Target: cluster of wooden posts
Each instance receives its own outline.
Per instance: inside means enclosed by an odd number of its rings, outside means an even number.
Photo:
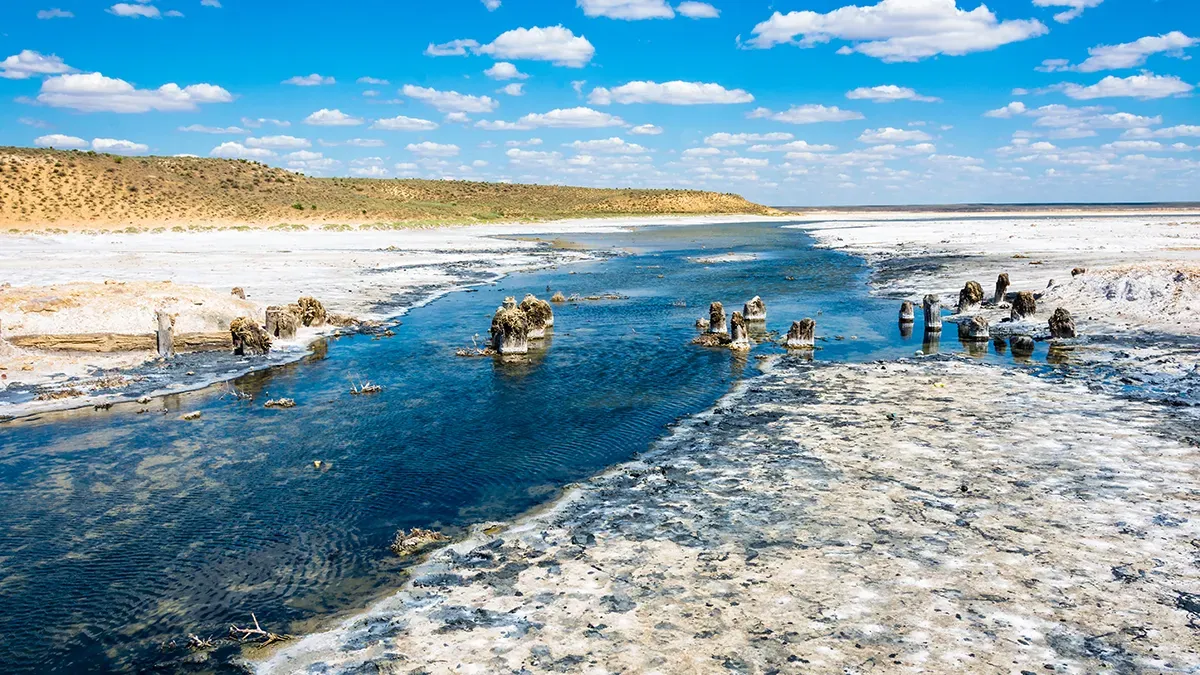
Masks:
[[[697,320],[697,327],[706,331],[694,340],[695,345],[727,347],[736,351],[745,351],[751,348],[747,324],[765,324],[767,317],[767,309],[764,301],[760,297],[756,296],[744,304],[742,312],[733,312],[726,328],[726,314],[722,302],[714,302],[710,304],[708,320],[703,319]],[[793,322],[789,331],[782,343],[785,348],[797,350],[811,350],[815,348],[815,321],[809,317],[799,321]]]
[[[491,324],[489,346],[491,352],[502,356],[523,355],[529,352],[531,341],[544,340],[548,329],[554,327],[554,313],[551,304],[528,293],[518,305],[514,297],[507,297],[496,311]],[[567,301],[560,292],[553,296],[552,300],[557,303]]]

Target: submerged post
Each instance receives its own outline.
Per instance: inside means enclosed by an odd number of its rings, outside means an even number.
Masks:
[[[174,355],[173,334],[174,320],[166,311],[156,311],[156,318],[157,322],[156,339],[157,354],[162,358],[168,358]]]
[[[793,322],[784,343],[785,348],[792,349],[813,349],[815,346],[815,321],[809,317],[797,322]]]
[[[993,300],[994,304],[999,305],[1005,302],[1008,289],[1010,285],[1009,275],[1006,273],[1001,273],[998,277],[996,284],[995,295]]]
[[[939,297],[933,294],[925,295],[923,302],[925,327],[925,332],[940,332],[942,328],[941,305]]]

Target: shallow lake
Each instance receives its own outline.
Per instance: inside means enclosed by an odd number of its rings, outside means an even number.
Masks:
[[[335,614],[358,608],[405,581],[404,563],[387,550],[393,534],[401,528],[429,527],[454,534],[473,524],[511,518],[554,497],[561,488],[647,449],[673,421],[711,406],[740,378],[756,375],[759,355],[782,351],[770,343],[758,344],[749,356],[688,345],[711,300],[722,300],[730,313],[756,294],[768,302],[768,330],[785,332],[792,321],[811,316],[818,322],[818,360],[865,360],[908,356],[921,347],[921,324],[913,337],[899,335],[896,301],[869,297],[864,262],[843,253],[814,249],[808,235],[770,223],[666,228],[570,237],[574,243],[623,254],[603,261],[516,275],[472,292],[453,293],[406,315],[392,337],[356,335],[323,341],[305,361],[260,371],[231,383],[234,389],[255,396],[251,403],[229,396],[229,385],[96,411],[47,414],[0,425],[0,659],[6,673],[126,671],[158,666],[169,672],[220,671],[218,664],[163,664],[187,653],[160,647],[171,639],[225,634],[230,623],[249,624],[251,611],[272,631],[304,632]],[[505,296],[614,293],[622,298],[556,305],[556,327],[524,363],[458,358],[455,349],[485,338],[492,314]],[[352,396],[350,384],[368,380],[384,387],[378,395]],[[281,396],[297,400],[294,410],[263,409],[263,401]],[[730,263],[696,260],[726,253],[747,254]],[[950,324],[941,349],[961,351]],[[181,421],[183,412],[203,412],[199,421]]]

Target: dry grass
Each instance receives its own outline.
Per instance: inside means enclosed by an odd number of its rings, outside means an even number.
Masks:
[[[351,222],[365,226],[394,227],[415,224],[438,224],[651,214],[767,214],[775,212],[732,194],[679,190],[605,189],[451,181],[314,178],[251,161],[182,157],[123,157],[89,152],[0,147],[0,226],[6,229],[125,230],[136,232],[159,227],[195,228],[213,224],[275,227],[280,229],[347,228]]]

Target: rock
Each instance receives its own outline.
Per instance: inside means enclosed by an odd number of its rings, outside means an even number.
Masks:
[[[562,292],[555,292],[550,301],[550,302],[558,304],[565,303],[567,299]]]
[[[435,531],[418,528],[413,528],[407,534],[402,530],[396,534],[389,548],[398,556],[411,556],[441,542],[448,541],[448,537]]]
[[[200,419],[203,412],[197,411],[189,413],[185,414],[181,417],[182,420],[189,421]]]
[[[730,337],[727,333],[721,333],[705,332],[692,340],[692,344],[707,347],[729,347],[732,341]]]
[[[272,337],[284,340],[295,339],[300,318],[293,313],[288,306],[268,306],[265,312],[265,329]]]
[[[960,292],[958,302],[957,313],[962,314],[978,311],[980,309],[984,294],[982,287],[978,282],[973,281],[969,281]]]
[[[1017,335],[1011,337],[1009,341],[1010,348],[1014,356],[1023,358],[1031,356],[1034,352],[1035,348],[1035,342],[1029,335]]]
[[[1021,291],[1013,301],[1010,316],[1013,321],[1019,321],[1036,314],[1036,301],[1032,292],[1026,291]]]
[[[319,327],[325,325],[327,318],[327,313],[322,303],[316,299],[311,297],[306,296],[299,298],[297,305],[299,311],[297,314],[302,325],[308,327]]]
[[[710,316],[708,330],[709,333],[725,334],[728,332],[726,326],[726,316],[722,303],[718,302],[713,302],[710,306]]]
[[[743,317],[746,322],[765,322],[767,317],[765,304],[759,296],[754,296],[749,302],[745,303],[743,310]]]
[[[731,336],[730,349],[741,351],[749,350],[751,346],[746,326],[746,322],[741,313],[735,311],[732,315],[730,323],[731,329]]]
[[[231,322],[230,329],[233,345],[233,354],[238,355],[264,355],[270,351],[272,341],[270,336],[258,323],[247,317],[239,317]]]
[[[982,316],[974,316],[969,320],[959,324],[959,338],[964,341],[971,342],[986,342],[990,340],[989,322]]]
[[[1071,270],[1071,274],[1073,278],[1087,273],[1087,268],[1077,267]]]
[[[899,321],[905,323],[911,323],[915,322],[915,311],[914,302],[909,301],[902,302],[899,314]]]
[[[526,315],[517,306],[515,298],[510,297],[505,299],[503,305],[497,309],[492,322],[490,334],[493,348],[498,354],[505,355],[524,354],[528,353],[529,325]]]
[[[931,294],[925,296],[923,303],[925,326],[925,332],[940,332],[942,329],[942,323],[940,299],[935,295]]]
[[[1069,311],[1064,308],[1057,308],[1049,320],[1049,326],[1051,337],[1057,339],[1067,339],[1077,337],[1076,327],[1072,316]]]
[[[241,287],[233,287],[231,291],[231,295],[238,297],[241,299],[246,299],[246,295],[244,289]]]
[[[296,403],[294,399],[286,398],[281,398],[277,399],[269,400],[264,404],[264,408],[276,408],[283,409],[296,407]]]
[[[790,349],[813,349],[815,346],[815,321],[809,317],[797,322],[793,322],[784,342],[784,347]]]
[[[541,339],[545,337],[546,328],[553,326],[554,322],[553,312],[549,303],[539,299],[532,294],[527,294],[520,304],[518,308],[525,316],[529,327],[529,339]]]
[[[709,326],[709,318],[702,317],[697,319],[695,323],[695,328],[703,330],[707,330]]]
[[[995,294],[993,300],[994,304],[999,305],[1005,302],[1007,291],[1010,285],[1009,276],[1007,273],[1001,273],[998,277],[996,284]]]

